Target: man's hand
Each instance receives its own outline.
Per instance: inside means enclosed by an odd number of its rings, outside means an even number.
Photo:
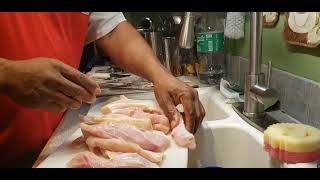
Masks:
[[[80,107],[82,102],[92,103],[96,100],[96,95],[100,93],[100,89],[98,85],[84,74],[73,68],[63,63],[58,60],[46,58],[36,58],[23,61],[7,61],[3,74],[6,79],[2,81],[3,87],[0,89],[17,103],[27,107],[40,109],[53,112],[64,111],[68,108],[72,109],[76,109]]]
[[[172,76],[168,75],[164,76],[158,78],[154,83],[154,89],[157,100],[160,106],[164,111],[164,112],[171,122],[171,128],[177,127],[180,118],[179,113],[176,108],[177,105],[182,104],[184,109],[184,113],[185,117],[184,118],[186,127],[189,132],[195,133],[198,127],[201,123],[205,115],[205,111],[200,101],[198,96],[198,92],[194,89],[181,81]]]

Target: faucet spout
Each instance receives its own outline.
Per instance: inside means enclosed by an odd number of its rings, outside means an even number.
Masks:
[[[249,118],[254,119],[258,119],[263,117],[266,109],[274,105],[279,100],[279,96],[277,92],[270,88],[271,72],[271,62],[269,62],[267,80],[265,84],[265,75],[261,71],[262,57],[261,59],[262,53],[262,47],[263,17],[262,12],[251,12],[250,31],[250,48],[249,67],[249,71],[245,77],[245,88],[244,90],[245,98],[243,114]]]
[[[268,88],[263,86],[255,85],[251,88],[250,92],[250,96],[256,101],[264,105],[264,110],[265,110],[274,105],[279,100],[279,96],[277,92],[273,89]]]

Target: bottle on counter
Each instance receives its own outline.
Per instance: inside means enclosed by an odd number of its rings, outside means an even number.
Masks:
[[[199,65],[199,70],[198,77],[201,83],[212,84],[220,84],[220,79],[224,76],[225,72],[224,49],[224,19],[219,19],[214,17],[212,13],[206,12],[200,19],[196,27],[196,34],[197,54]]]

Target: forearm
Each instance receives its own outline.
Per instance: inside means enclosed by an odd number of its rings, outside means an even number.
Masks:
[[[109,34],[98,40],[97,40],[96,44],[100,51],[104,54],[109,56],[117,66],[135,74],[143,77],[153,82],[160,76],[171,76],[161,64],[150,47],[137,31],[127,22],[122,22]]]

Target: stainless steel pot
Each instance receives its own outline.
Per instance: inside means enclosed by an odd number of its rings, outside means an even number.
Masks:
[[[147,42],[150,45],[154,52],[160,60],[162,64],[163,61],[163,54],[162,49],[163,51],[162,44],[162,39],[161,32],[157,32],[154,27],[152,20],[149,18],[143,18],[140,23],[140,26],[137,30]]]

